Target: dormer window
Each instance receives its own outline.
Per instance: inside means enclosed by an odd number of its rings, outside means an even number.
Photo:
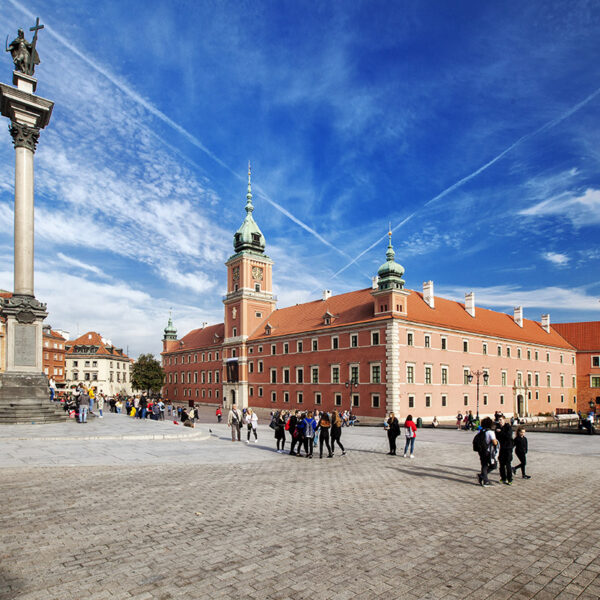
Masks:
[[[329,312],[331,311],[327,311],[323,317],[323,320],[325,325],[329,325],[333,322],[334,318],[334,315]]]
[[[256,233],[252,233],[252,242],[255,244],[260,244],[260,235]]]
[[[271,335],[272,330],[272,326],[269,324],[268,323],[265,327],[265,335]]]
[[[234,237],[235,239],[236,244],[238,244],[241,240],[241,235],[240,233],[236,233]]]

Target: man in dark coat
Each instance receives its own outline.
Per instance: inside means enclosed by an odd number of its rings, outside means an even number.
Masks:
[[[511,465],[513,452],[513,433],[511,425],[507,422],[504,416],[500,415],[498,419],[498,425],[496,429],[496,437],[500,445],[499,458],[499,463],[500,475],[502,482],[508,485],[512,485],[513,474]]]

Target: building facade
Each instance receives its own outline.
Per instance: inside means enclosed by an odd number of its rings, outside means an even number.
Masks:
[[[103,338],[97,332],[88,332],[74,340],[66,342],[66,383],[69,388],[74,387],[79,383],[89,386],[97,387],[97,391],[111,396],[118,393],[125,394],[132,394],[131,379],[131,369],[133,361],[120,348],[116,348],[110,341]]]
[[[44,372],[49,378],[52,377],[59,388],[64,387],[66,382],[66,365],[65,360],[67,339],[58,332],[53,330],[50,325],[44,325],[42,329],[42,340],[43,348],[42,363]]]
[[[583,412],[593,411],[597,414],[600,409],[600,321],[593,322],[565,323],[554,325],[558,332],[576,348],[578,402],[577,409]]]
[[[575,348],[550,325],[549,315],[542,316],[541,323],[524,318],[521,306],[510,315],[475,306],[474,294],[467,294],[463,303],[434,296],[434,282],[425,282],[422,292],[404,288],[404,268],[396,262],[390,233],[386,258],[369,288],[334,296],[327,289],[319,300],[277,310],[272,288],[272,261],[265,253],[265,239],[254,219],[249,173],[245,219],[233,238],[234,254],[226,261],[227,279],[223,323],[191,332],[179,340],[171,320],[164,332],[162,359],[167,378],[163,392],[170,400],[285,409],[351,409],[359,415],[383,418],[390,410],[404,416],[409,413],[427,420],[453,417],[460,411],[492,415],[496,410],[521,416],[551,413],[560,408],[577,407]]]

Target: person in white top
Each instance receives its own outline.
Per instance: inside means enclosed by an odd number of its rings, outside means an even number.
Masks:
[[[51,378],[50,376],[48,383],[50,390],[50,401],[54,401],[54,400],[56,393],[56,385],[55,381],[52,376]]]
[[[497,464],[496,457],[498,453],[498,442],[494,431],[493,430],[493,423],[490,417],[485,417],[481,423],[481,428],[484,435],[485,443],[485,451],[480,452],[481,472],[478,476],[478,479],[481,486],[487,487],[491,486],[488,477],[488,472],[496,468]]]
[[[245,420],[247,427],[247,441],[248,445],[250,442],[251,432],[254,436],[254,442],[257,443],[257,428],[258,418],[256,414],[251,408],[248,408],[245,416]]]

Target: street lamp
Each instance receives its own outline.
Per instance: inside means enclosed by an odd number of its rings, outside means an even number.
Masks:
[[[359,383],[354,378],[347,381],[344,384],[347,389],[349,389],[350,409],[350,413],[352,413],[352,392],[353,388],[357,388],[359,387]]]
[[[471,383],[475,375],[476,379],[476,383],[477,389],[476,393],[477,407],[477,412],[476,416],[478,422],[479,420],[479,394],[480,376],[483,375],[483,379],[485,384],[487,385],[489,378],[489,374],[485,371],[479,371],[479,370],[472,373],[470,372],[467,376],[468,382]]]

